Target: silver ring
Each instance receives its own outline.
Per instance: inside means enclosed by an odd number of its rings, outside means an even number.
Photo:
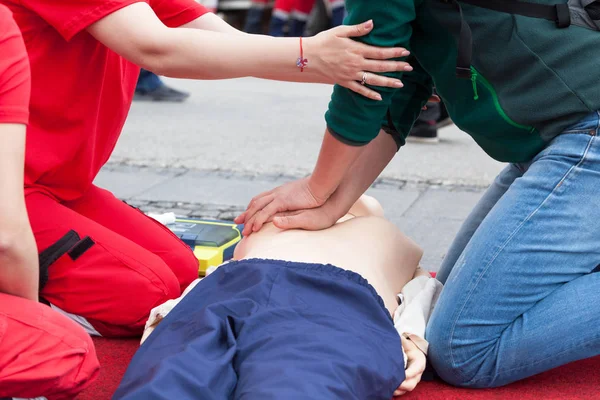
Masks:
[[[367,72],[364,72],[362,78],[361,85],[363,85],[363,86],[367,84]]]

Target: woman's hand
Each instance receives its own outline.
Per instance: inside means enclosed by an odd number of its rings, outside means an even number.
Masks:
[[[381,100],[381,95],[367,86],[374,86],[399,88],[404,86],[400,80],[379,75],[375,73],[403,71],[411,71],[412,67],[407,62],[393,61],[389,59],[409,56],[410,52],[403,48],[382,48],[370,46],[351,39],[367,35],[373,28],[373,21],[368,21],[362,24],[351,26],[339,26],[320,33],[313,37],[304,39],[304,53],[308,61],[307,68],[316,69],[323,77],[325,82],[338,84],[373,100]],[[362,84],[364,75],[365,79],[365,85]]]
[[[239,224],[246,224],[242,234],[246,236],[261,229],[264,223],[270,221],[275,214],[288,211],[302,210],[315,208],[320,206],[326,201],[328,196],[320,195],[316,189],[312,186],[309,178],[304,178],[283,185],[270,191],[261,194],[252,199],[245,212],[236,218],[235,222]]]
[[[426,366],[426,356],[411,340],[402,338],[402,345],[407,357],[407,366],[405,372],[405,380],[394,392],[394,397],[403,395],[414,390],[417,385],[420,381]]]

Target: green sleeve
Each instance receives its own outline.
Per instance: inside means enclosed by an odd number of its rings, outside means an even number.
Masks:
[[[423,69],[419,63],[412,57],[408,60],[413,67],[413,71],[404,74],[403,78],[404,88],[398,90],[393,94],[389,108],[381,123],[382,128],[387,132],[391,134],[399,147],[403,146],[408,135],[415,121],[418,117],[423,107],[427,102],[433,91],[433,83],[431,78]]]
[[[376,137],[381,127],[381,122],[387,112],[395,92],[405,90],[406,88],[397,89],[384,87],[371,87],[380,93],[383,100],[379,101],[369,99],[341,86],[336,85],[325,117],[330,132],[343,141],[350,144],[361,145],[366,144]],[[374,27],[370,34],[356,39],[361,42],[380,47],[403,47],[410,50],[409,46],[412,30],[411,24],[416,18],[416,0],[346,0],[346,6],[348,14],[345,24],[357,24],[373,19]],[[397,78],[402,78],[402,72],[385,73],[385,75]]]

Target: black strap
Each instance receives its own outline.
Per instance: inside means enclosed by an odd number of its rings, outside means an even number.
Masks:
[[[461,6],[458,1],[452,0],[455,5],[458,9],[460,16],[461,23],[458,46],[458,50],[456,68],[456,76],[461,79],[471,79],[472,42],[472,33],[469,25],[464,18]]]
[[[393,122],[393,121],[390,108],[388,108],[386,118],[387,116],[387,120],[389,128],[391,128],[393,131],[398,132]]]
[[[539,4],[513,0],[459,0],[460,2],[471,5],[496,11],[501,12],[554,21],[560,29],[570,26],[570,14],[568,4],[564,3],[551,5],[545,4]]]
[[[567,4],[560,4],[550,5],[530,3],[512,0],[441,0],[445,3],[451,3],[459,10],[461,24],[459,37],[456,70],[456,76],[461,79],[470,79],[472,75],[471,71],[472,49],[472,33],[469,25],[464,18],[462,8],[459,3],[464,3],[470,5],[495,11],[554,21],[559,28],[565,28],[571,25],[570,12]]]
[[[87,236],[84,238],[75,245],[68,253],[69,257],[74,261],[75,261],[80,257],[96,243],[88,236]]]
[[[71,230],[55,243],[43,251],[39,255],[40,278],[39,287],[40,292],[44,287],[48,280],[48,268],[61,257],[65,254],[79,242],[80,238],[78,234],[73,230]]]
[[[393,122],[390,108],[388,108],[387,115],[387,126],[382,127],[383,131],[391,136],[397,146],[397,150],[401,150],[400,149],[404,143],[404,139],[396,128]]]

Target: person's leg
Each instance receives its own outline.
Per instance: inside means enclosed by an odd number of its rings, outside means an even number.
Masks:
[[[267,0],[253,0],[251,6],[247,11],[246,20],[244,28],[245,32],[253,34],[262,34],[262,22],[264,13],[267,6]]]
[[[295,6],[291,13],[290,24],[290,36],[297,37],[304,36],[306,25],[309,18],[310,13],[314,6],[316,0],[295,0]]]
[[[447,126],[453,124],[452,120],[449,115],[446,107],[442,100],[439,104],[440,106],[440,115],[437,121],[437,123],[436,128],[440,129]]]
[[[99,370],[99,365],[91,338],[78,325],[42,304],[5,294],[0,293],[0,397],[32,398],[42,396],[52,399],[72,399],[95,379]]]
[[[327,0],[318,0],[316,2],[308,22],[305,31],[306,36],[313,36],[323,31],[327,30],[330,26],[330,17],[328,7]]]
[[[269,30],[269,35],[273,36],[278,37],[284,36],[284,29],[289,20],[292,9],[296,0],[275,0],[274,8],[272,13]]]
[[[326,265],[300,264],[274,260],[245,260],[224,265],[200,282],[158,325],[133,358],[114,398],[118,400],[175,399],[272,399],[389,398],[404,377],[404,369],[400,338],[389,315],[366,282],[356,274]]]
[[[344,0],[329,0],[330,5],[331,9],[331,24],[335,27],[343,24],[343,21],[345,17],[345,13],[346,13]]]
[[[193,278],[193,273],[188,277],[177,276],[169,266],[159,256],[104,226],[62,205],[45,194],[34,192],[26,196],[28,212],[38,248],[41,252],[47,249],[72,230],[82,239],[70,251],[59,258],[48,269],[49,280],[40,295],[47,301],[65,311],[85,318],[102,336],[139,336],[151,309],[169,299],[179,297],[182,286]],[[120,223],[135,230],[135,220],[116,214]],[[161,232],[155,226],[153,232]],[[140,230],[148,228],[141,225]],[[163,231],[161,236],[168,237]],[[85,240],[88,235],[92,240]]]
[[[408,141],[424,143],[435,143],[439,142],[437,124],[438,119],[440,118],[441,112],[440,103],[428,102],[426,109],[422,111],[411,130],[407,139]]]
[[[151,91],[155,90],[163,85],[163,83],[157,75],[150,71],[143,69],[141,69],[136,88],[136,90]]]
[[[493,387],[507,384],[572,361],[600,354],[600,340],[595,323],[600,317],[600,309],[595,306],[600,292],[600,275],[591,272],[600,264],[597,220],[600,216],[600,199],[596,183],[600,170],[600,144],[596,136],[598,123],[598,117],[593,134],[565,134],[560,136],[538,155],[522,177],[514,182],[482,222],[450,274],[429,324],[426,338],[430,341],[429,358],[438,374],[450,384],[472,387]]]
[[[496,178],[481,198],[462,225],[445,256],[439,271],[435,277],[443,283],[445,283],[452,269],[461,255],[477,229],[486,216],[515,180],[523,174],[522,166],[509,164]]]
[[[164,84],[160,77],[152,72],[144,69],[142,69],[136,86],[134,100],[139,101],[162,101],[179,102],[183,101],[189,97],[189,93],[183,92],[172,88]]]
[[[228,276],[229,279],[219,279],[224,267],[220,267],[216,272],[201,280],[159,324],[143,343],[130,362],[121,382],[112,399],[117,400],[190,400],[194,399],[213,400],[231,399],[237,383],[237,374],[233,367],[233,360],[237,351],[237,338],[233,325],[235,321],[245,319],[265,298],[257,298],[249,294],[258,284],[254,278],[249,289],[243,272]]]
[[[198,261],[191,248],[182,241],[170,230],[162,224],[146,215],[141,211],[118,199],[109,191],[92,185],[82,198],[63,204],[68,208],[99,224],[113,232],[133,242],[161,258],[171,270],[179,282],[181,293],[194,280],[198,278]]]
[[[237,355],[233,360],[238,379],[234,399],[298,399],[391,399],[394,391],[404,379],[404,361],[401,348],[401,340],[386,309],[366,281],[357,275],[328,265],[287,263],[275,261],[247,260],[240,263],[239,270],[256,265],[262,269],[275,265],[267,304],[237,325]]]

